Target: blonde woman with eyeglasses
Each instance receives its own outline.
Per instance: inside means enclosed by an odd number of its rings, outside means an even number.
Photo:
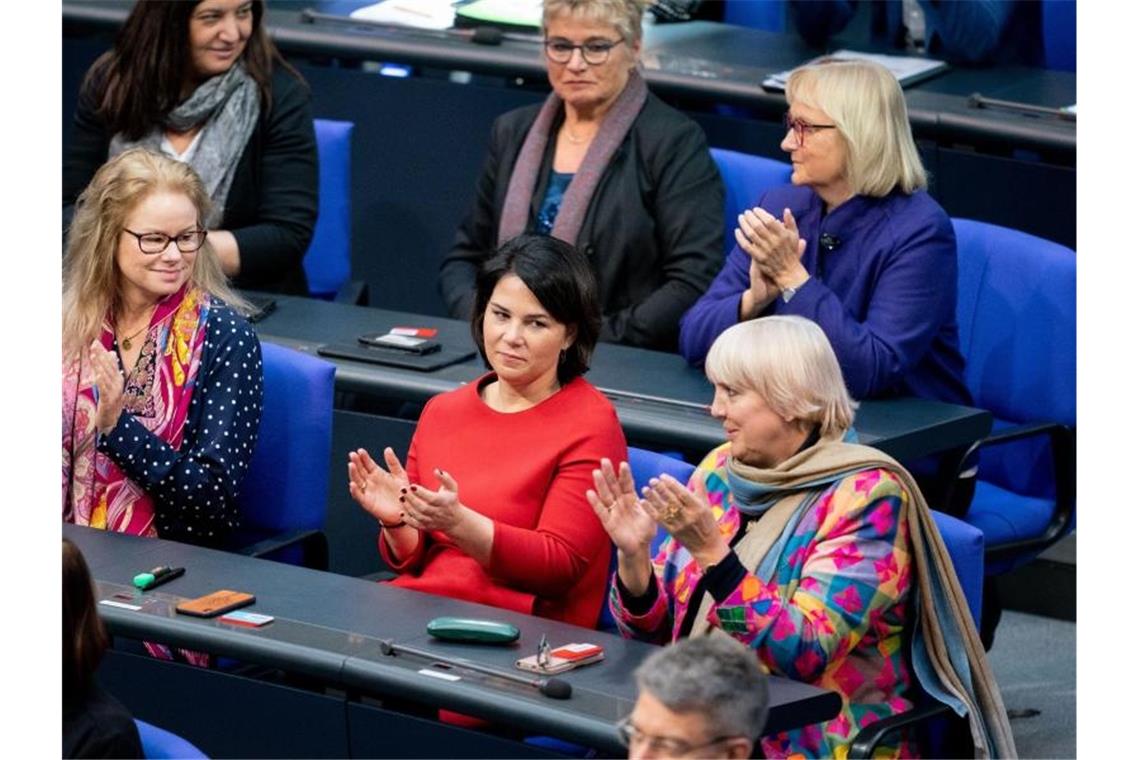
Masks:
[[[263,384],[260,345],[248,322],[230,307],[243,302],[231,291],[203,226],[211,202],[193,168],[172,159],[135,147],[105,163],[79,198],[66,254],[63,301],[62,520],[94,528],[220,547],[239,525],[235,499],[253,453],[260,422]]]
[[[892,74],[876,62],[836,61],[797,69],[788,80],[786,132],[781,144],[792,165],[791,184],[763,193],[752,208],[740,210],[735,246],[709,291],[686,313],[681,324],[680,352],[693,364],[701,364],[717,336],[734,324],[773,314],[801,316],[820,324],[836,353],[848,388],[856,399],[908,395],[970,405],[956,323],[957,256],[955,235],[947,214],[926,191],[927,180],[910,128],[903,92]]]

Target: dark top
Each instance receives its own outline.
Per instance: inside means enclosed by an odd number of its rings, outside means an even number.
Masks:
[[[779,219],[787,207],[795,217],[801,238],[807,241],[802,263],[811,276],[787,303],[780,295],[760,315],[797,314],[820,325],[836,353],[849,392],[857,399],[911,395],[970,406],[972,400],[964,382],[964,360],[960,353],[956,317],[957,293],[957,251],[954,230],[946,213],[924,190],[908,195],[896,192],[882,198],[855,196],[825,215],[822,200],[811,188],[786,185],[767,191],[756,203]],[[717,336],[738,321],[741,296],[749,286],[749,256],[736,245],[709,291],[683,316],[680,353],[693,364],[701,364]]]
[[[705,291],[723,261],[724,188],[700,126],[650,93],[644,106],[601,177],[575,245],[586,254],[597,276],[603,315],[602,340],[667,351],[676,350],[680,315]],[[475,203],[459,227],[453,247],[441,265],[440,290],[452,318],[468,319],[474,300],[475,279],[480,264],[495,250],[500,218],[515,160],[541,105],[536,104],[506,113],[493,124],[489,153],[476,187]],[[552,138],[549,142],[532,198],[527,232],[534,232],[534,222],[547,188],[556,141]],[[560,117],[553,126],[552,137],[562,125]]]
[[[535,231],[543,235],[549,235],[554,225],[566,191],[575,174],[552,171],[550,175],[549,182],[535,222]]]
[[[93,681],[84,695],[70,703],[65,700],[62,719],[62,758],[144,758],[138,729],[131,715],[122,704]]]
[[[116,426],[107,434],[98,436],[97,450],[111,458],[124,474],[154,497],[155,525],[160,537],[183,542],[221,547],[239,525],[236,497],[252,457],[262,416],[263,374],[260,343],[249,322],[226,306],[215,304],[207,318],[207,333],[180,448],[176,450],[145,427],[133,414],[123,411]]]
[[[308,85],[279,67],[272,76],[272,107],[267,113],[264,109],[240,159],[228,195],[220,229],[233,232],[239,246],[240,271],[233,284],[240,288],[305,295],[309,294],[302,261],[313,233],[318,207],[318,174],[316,145]],[[77,101],[72,140],[63,163],[63,199],[65,225],[70,223],[74,202],[107,158],[112,133],[95,111],[103,88],[98,81],[82,88]]]

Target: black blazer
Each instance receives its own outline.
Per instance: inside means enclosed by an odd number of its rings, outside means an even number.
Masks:
[[[722,265],[724,187],[700,126],[650,93],[644,106],[600,180],[576,243],[589,259],[597,276],[604,320],[600,339],[667,351],[676,351],[680,316],[705,292]],[[474,300],[475,278],[480,265],[495,249],[499,221],[515,160],[541,105],[532,105],[503,114],[493,124],[489,154],[477,184],[474,205],[459,227],[453,247],[441,265],[440,290],[451,316],[468,319]],[[531,232],[549,180],[559,119],[555,123],[532,198],[527,230]]]
[[[220,228],[233,233],[239,246],[241,269],[233,283],[236,287],[307,295],[308,289],[302,262],[316,222],[318,199],[318,174],[316,146],[309,90],[306,84],[278,66],[272,77],[272,109],[263,112],[240,158],[227,199]],[[71,142],[63,162],[63,201],[65,225],[70,223],[74,202],[107,158],[112,133],[95,112],[102,93],[100,83],[89,83],[79,92]]]

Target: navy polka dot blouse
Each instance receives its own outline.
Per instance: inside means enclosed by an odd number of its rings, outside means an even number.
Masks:
[[[125,410],[112,432],[99,436],[98,450],[112,459],[129,478],[146,490],[154,499],[156,528],[160,537],[191,543],[218,546],[240,525],[236,499],[255,447],[262,412],[263,376],[260,342],[249,323],[230,308],[215,302],[211,307],[206,326],[207,333],[181,445],[177,450],[148,430],[136,417]]]

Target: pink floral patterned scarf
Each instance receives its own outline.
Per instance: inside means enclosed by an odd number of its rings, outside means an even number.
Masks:
[[[97,434],[94,421],[98,398],[93,371],[84,351],[78,359],[66,360],[63,367],[62,476],[63,518],[66,522],[135,535],[156,536],[153,498],[138,485],[129,479],[110,458],[96,450]],[[147,429],[176,449],[180,446],[205,340],[209,298],[204,292],[188,284],[158,304],[152,317],[136,367],[126,381],[124,413],[133,414]],[[109,314],[104,322],[100,340],[105,349],[112,350],[115,338]]]

